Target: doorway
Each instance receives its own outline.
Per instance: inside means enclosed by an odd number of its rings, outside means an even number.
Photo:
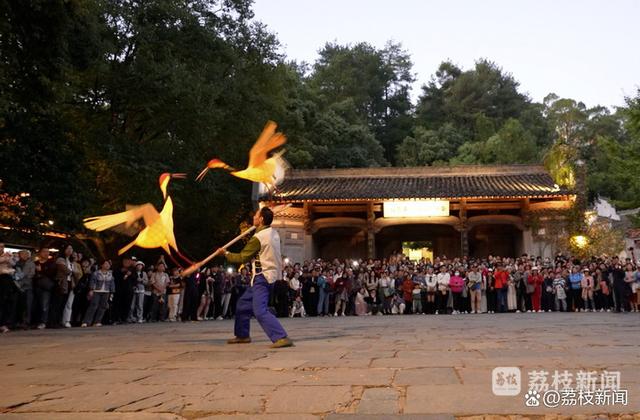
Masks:
[[[409,242],[402,242],[402,253],[407,256],[410,260],[414,261],[418,261],[422,259],[428,260],[429,262],[433,262],[433,245],[431,241],[411,241]]]

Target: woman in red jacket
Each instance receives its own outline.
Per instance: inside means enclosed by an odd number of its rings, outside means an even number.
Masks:
[[[528,277],[527,282],[533,286],[534,286],[534,291],[531,296],[532,300],[533,312],[541,312],[541,298],[542,286],[544,279],[539,273],[539,269],[536,267],[531,268],[531,273]]]
[[[412,293],[414,288],[414,284],[411,278],[411,276],[407,275],[404,280],[402,284],[403,298],[405,302],[405,313],[411,311],[412,305]]]

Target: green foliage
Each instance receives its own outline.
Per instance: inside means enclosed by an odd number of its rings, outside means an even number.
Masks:
[[[91,173],[83,167],[85,144],[81,135],[74,129],[73,108],[81,99],[82,87],[76,83],[100,57],[100,49],[96,45],[101,34],[100,21],[93,3],[76,1],[43,1],[35,0],[30,2],[4,1],[1,28],[0,54],[3,58],[1,67],[0,96],[0,160],[3,164],[4,186],[10,194],[29,193],[36,207],[42,205],[46,217],[55,221],[57,228],[68,229],[75,227],[88,199],[87,180]],[[20,220],[19,227],[37,229],[39,224],[32,217]]]
[[[69,232],[82,232],[82,217],[123,210],[127,204],[162,203],[156,180],[162,171],[197,173],[208,159],[216,156],[239,168],[246,164],[248,151],[267,119],[274,119],[288,136],[287,157],[295,168],[384,166],[390,164],[415,166],[460,163],[490,164],[539,162],[541,155],[558,185],[576,185],[573,163],[579,158],[587,163],[589,196],[604,195],[623,207],[640,206],[640,91],[615,113],[599,106],[590,108],[578,101],[550,94],[542,103],[532,103],[513,76],[488,60],[478,60],[473,68],[465,70],[444,61],[423,89],[415,108],[409,97],[415,77],[410,55],[400,44],[389,42],[382,49],[363,42],[353,45],[326,44],[311,67],[286,61],[276,37],[252,17],[251,0],[195,0],[187,2],[171,0],[1,0],[0,55],[0,160],[3,164],[3,221],[17,228],[40,229],[42,220],[54,220],[57,228]],[[250,184],[221,173],[211,173],[202,184],[190,180],[172,182],[170,188],[175,204],[176,235],[188,254],[203,253],[233,234],[251,209]],[[117,236],[105,236],[116,243],[126,240]]]
[[[474,141],[479,142],[485,141],[495,134],[496,131],[495,122],[483,113],[477,113],[475,119],[474,126],[474,130],[475,136]]]
[[[592,256],[617,255],[624,250],[624,233],[621,229],[613,228],[606,223],[595,223],[587,228],[585,235],[588,241],[586,246],[581,248],[571,241],[569,237],[563,238],[563,248],[569,250],[572,255],[585,259]]]
[[[576,150],[565,144],[557,143],[549,149],[544,158],[544,165],[556,183],[560,186],[571,188],[575,187],[576,183],[576,177],[573,163],[577,157]]]
[[[402,143],[398,146],[397,159],[398,164],[404,166],[415,166],[441,164],[448,162],[454,155],[458,149],[464,142],[464,136],[451,124],[446,124],[436,130],[428,130],[422,127],[417,127],[415,131],[415,136],[405,138]]]
[[[419,100],[416,111],[417,123],[433,129],[437,128],[446,123],[452,123],[470,139],[485,140],[487,126],[500,127],[510,118],[517,118],[532,106],[528,97],[518,91],[518,83],[510,74],[506,73],[494,63],[487,60],[478,60],[473,70],[464,71],[449,62],[442,63],[435,76],[428,85],[423,86],[423,92]],[[479,125],[477,120],[480,114],[484,120]]]
[[[353,107],[347,118],[348,123],[367,125],[384,148],[386,160],[393,161],[396,146],[409,134],[413,126],[412,107],[409,94],[414,77],[411,71],[413,65],[409,54],[403,50],[400,44],[390,42],[382,49],[377,49],[366,43],[360,43],[352,46],[327,43],[319,53],[319,57],[307,82],[319,100],[322,110],[347,102]]]
[[[497,132],[486,139],[486,141],[466,142],[461,145],[457,151],[457,156],[451,159],[451,162],[457,164],[517,164],[534,163],[539,161],[539,150],[536,146],[536,142],[534,137],[531,133],[524,129],[518,120],[514,119],[509,119],[505,123]]]
[[[385,166],[387,162],[384,157],[384,151],[367,124],[349,122],[357,112],[352,101],[348,99],[324,108],[320,106],[314,92],[304,85],[300,84],[289,100],[286,112],[282,120],[281,128],[286,132],[288,138],[287,151],[287,158],[293,167],[300,168],[366,167],[371,166]]]
[[[288,156],[289,161],[297,168],[336,168],[359,167],[382,166],[386,164],[383,154],[383,149],[367,126],[363,124],[350,124],[336,112],[332,110],[315,113],[302,121],[301,133],[292,130],[291,150]]]
[[[520,163],[532,163],[538,161],[538,154],[534,137],[527,131],[522,126],[518,120],[513,119],[509,119],[499,131],[487,140],[486,145],[486,153],[491,161],[491,163],[503,164]]]
[[[635,213],[637,214],[632,214],[628,216],[629,220],[630,220],[633,227],[634,228],[640,228],[640,213]]]
[[[248,150],[267,119],[284,115],[290,85],[295,82],[278,51],[278,42],[262,25],[251,22],[250,1],[207,1],[177,2],[170,0],[137,1],[121,0],[105,2],[53,1],[7,2],[11,19],[3,23],[3,54],[11,65],[2,65],[2,162],[9,162],[4,186],[13,193],[26,191],[43,206],[46,218],[54,219],[56,226],[68,231],[80,230],[83,216],[124,210],[126,204],[151,202],[159,207],[162,200],[156,184],[161,171],[194,173],[211,157],[218,156],[239,167],[246,163]],[[250,197],[251,186],[231,177],[214,174],[203,185],[190,181],[176,181],[170,187],[176,206],[176,234],[186,248],[205,252],[234,230],[251,207]]]
[[[465,71],[449,62],[443,62],[433,78],[423,89],[416,111],[416,124],[434,131],[447,124],[457,131],[465,140],[456,146],[454,153],[443,153],[445,160],[455,164],[529,163],[538,161],[542,149],[551,143],[549,126],[543,115],[542,105],[532,103],[528,97],[518,91],[518,82],[494,63],[486,60],[479,60],[473,69]]]
[[[557,137],[556,142],[578,148],[583,147],[586,141],[585,134],[586,125],[589,117],[587,108],[584,103],[569,99],[560,98],[554,94],[549,94],[544,100],[545,114],[552,127],[554,127]]]
[[[636,139],[640,138],[640,87],[637,92],[635,97],[626,98],[627,106],[628,107],[621,112],[626,116],[626,128],[630,134]]]
[[[622,209],[640,207],[640,177],[637,170],[640,166],[640,139],[636,138],[626,144],[622,144],[611,138],[603,137],[598,137],[589,178],[589,188],[603,196],[611,199],[616,206]]]

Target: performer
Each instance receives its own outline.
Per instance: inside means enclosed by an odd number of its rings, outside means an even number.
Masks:
[[[251,283],[251,287],[247,288],[236,304],[234,337],[226,342],[229,344],[250,343],[250,320],[253,314],[273,343],[271,348],[291,347],[293,343],[275,316],[268,310],[269,292],[274,283],[282,274],[282,261],[280,247],[280,238],[278,232],[270,226],[273,220],[273,213],[271,209],[264,207],[254,214],[253,223],[256,228],[256,232],[240,253],[231,253],[222,248],[218,251],[224,254],[228,262],[236,264],[242,264],[253,260],[253,277]]]

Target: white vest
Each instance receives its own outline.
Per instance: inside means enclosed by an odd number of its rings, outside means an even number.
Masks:
[[[281,242],[278,231],[268,226],[254,235],[259,241],[261,246],[258,257],[254,263],[253,277],[257,274],[262,273],[269,284],[273,283],[280,278],[282,271]]]

